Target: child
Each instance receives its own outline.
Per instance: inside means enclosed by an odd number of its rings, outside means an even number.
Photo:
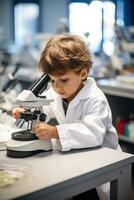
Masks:
[[[68,151],[72,149],[77,149],[100,146],[115,149],[117,149],[118,145],[118,139],[116,131],[112,124],[112,120],[111,111],[109,105],[105,96],[102,91],[98,88],[93,78],[88,78],[88,74],[92,65],[91,55],[90,54],[89,49],[86,45],[78,36],[72,35],[56,35],[50,39],[41,55],[39,66],[42,71],[50,76],[51,82],[51,86],[46,93],[45,92],[46,97],[50,97],[54,99],[54,102],[52,102],[48,105],[44,107],[44,112],[47,116],[48,120],[55,117],[58,121],[58,125],[54,126],[49,125],[45,123],[39,123],[33,127],[33,131],[39,139],[47,139],[56,138],[58,147],[62,151]],[[108,192],[109,184],[105,184],[98,187],[97,190],[101,199],[109,199],[109,194]],[[18,118],[20,113],[24,110],[21,108],[15,108],[13,111],[13,117]]]

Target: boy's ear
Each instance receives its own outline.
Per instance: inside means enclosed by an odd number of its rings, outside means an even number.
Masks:
[[[88,75],[87,69],[85,68],[84,67],[81,71],[81,74],[82,80],[86,80]]]

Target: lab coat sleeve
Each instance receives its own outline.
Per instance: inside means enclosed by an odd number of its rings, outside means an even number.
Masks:
[[[100,146],[103,142],[104,137],[106,133],[106,131],[110,125],[109,115],[110,117],[111,115],[109,107],[106,104],[106,102],[102,102],[98,101],[93,103],[95,104],[94,105],[92,109],[86,111],[84,117],[79,122],[69,123],[58,125],[57,126],[58,133],[60,138],[58,142],[57,140],[58,148],[62,151],[68,151],[72,149],[76,149],[93,147]]]

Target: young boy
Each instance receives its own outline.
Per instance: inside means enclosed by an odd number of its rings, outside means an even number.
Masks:
[[[55,117],[58,121],[58,125],[54,126],[49,125],[45,123],[39,123],[33,127],[33,131],[39,139],[47,139],[56,138],[58,148],[62,151],[68,151],[72,149],[76,149],[101,146],[116,149],[117,149],[118,145],[118,139],[116,131],[112,124],[112,120],[111,111],[109,105],[105,96],[102,91],[98,88],[93,78],[88,78],[88,74],[92,65],[91,55],[90,54],[89,49],[86,45],[78,36],[72,35],[56,35],[50,39],[41,55],[39,66],[42,71],[50,76],[51,82],[51,86],[46,93],[45,92],[46,97],[50,97],[54,99],[54,102],[51,102],[50,105],[44,106],[44,112],[47,116],[47,120]],[[97,190],[101,199],[109,199],[109,194],[108,192],[109,184],[105,184],[97,188]],[[13,111],[13,117],[18,118],[20,113],[24,110],[21,108],[15,108]]]

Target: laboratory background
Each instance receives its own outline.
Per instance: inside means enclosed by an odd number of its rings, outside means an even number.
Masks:
[[[0,0],[0,151],[4,150],[6,142],[9,140],[9,127],[13,126],[14,120],[11,116],[12,109],[16,101],[16,97],[24,90],[30,87],[32,83],[39,79],[41,75],[38,66],[40,55],[48,40],[53,36],[57,34],[75,34],[81,36],[91,50],[93,61],[93,66],[89,74],[89,75],[95,79],[97,84],[107,97],[112,113],[113,123],[117,131],[120,145],[123,151],[127,153],[134,154],[134,1],[132,0]],[[132,195],[134,200],[134,179],[133,164],[132,167]]]

